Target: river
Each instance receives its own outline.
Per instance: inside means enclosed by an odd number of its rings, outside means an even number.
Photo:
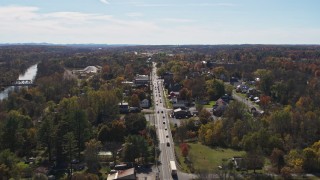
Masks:
[[[37,74],[37,69],[38,71],[37,65],[39,64],[35,64],[35,65],[30,66],[26,71],[24,74],[20,74],[18,78],[18,80],[32,80],[32,82],[33,82]],[[12,86],[9,87],[5,88],[4,90],[0,92],[0,101],[1,101],[6,98],[8,97],[9,93],[13,91],[16,88]]]

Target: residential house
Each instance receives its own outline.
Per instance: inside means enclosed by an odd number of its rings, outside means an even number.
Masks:
[[[190,111],[187,110],[183,110],[180,108],[176,109],[173,111],[173,116],[178,119],[181,118],[186,118],[191,117],[191,115]]]
[[[129,169],[116,171],[115,173],[109,174],[108,173],[108,177],[107,180],[136,180],[137,176],[136,178],[135,168],[131,168]]]
[[[213,115],[218,117],[222,116],[222,115],[226,109],[227,108],[227,104],[224,100],[220,98],[221,99],[218,99],[213,107]]]
[[[140,107],[143,108],[149,108],[150,107],[150,103],[148,99],[143,99],[140,103]]]
[[[123,114],[129,113],[129,104],[126,102],[122,102],[118,104],[119,108],[119,112]]]

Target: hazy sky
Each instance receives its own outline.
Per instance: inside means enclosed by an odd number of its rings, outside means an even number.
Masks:
[[[320,44],[320,0],[0,0],[0,43],[20,43],[39,42],[58,43],[93,43],[116,44],[242,44],[246,43],[257,44]]]

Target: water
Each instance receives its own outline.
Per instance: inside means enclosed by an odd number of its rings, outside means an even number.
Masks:
[[[24,74],[20,74],[18,78],[18,80],[32,80],[32,82],[33,82],[36,76],[38,68],[37,69],[37,64],[34,65],[29,67],[25,73]],[[9,93],[13,91],[14,91],[15,87],[11,86],[12,87],[6,87],[4,91],[0,92],[0,101],[8,97]]]

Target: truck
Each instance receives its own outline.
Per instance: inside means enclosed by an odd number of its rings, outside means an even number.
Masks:
[[[172,177],[176,177],[177,175],[177,170],[176,165],[174,160],[170,160],[170,169]]]

